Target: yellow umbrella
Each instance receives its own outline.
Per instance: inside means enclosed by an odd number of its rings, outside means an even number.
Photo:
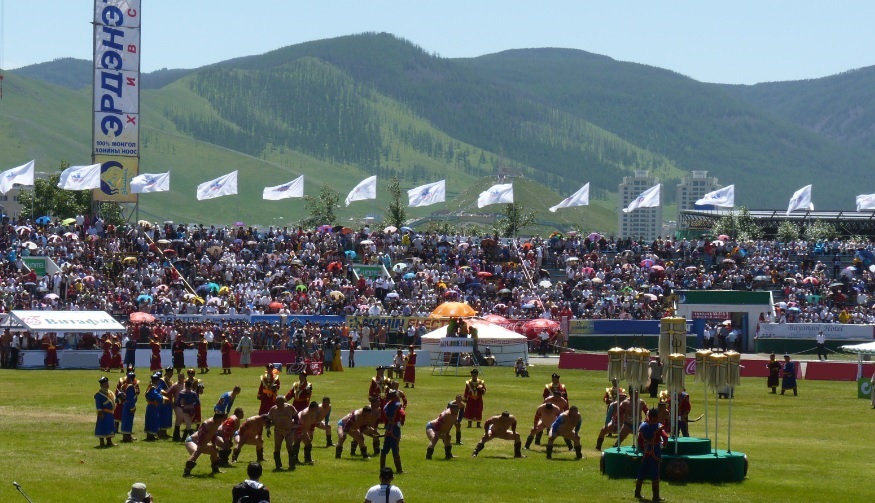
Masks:
[[[218,290],[219,295],[226,295],[230,293],[230,288],[227,286],[223,286]]]
[[[431,314],[432,317],[471,317],[476,315],[478,313],[471,306],[466,303],[458,302],[444,302],[438,306]]]
[[[343,293],[335,290],[330,292],[329,295],[332,299],[336,300],[343,300],[345,297]]]
[[[126,264],[131,263],[135,263],[138,261],[137,257],[124,257],[126,258],[122,259],[122,262]]]
[[[76,221],[76,219],[74,218],[68,218],[61,221],[62,226],[63,225],[66,226],[74,224]]]

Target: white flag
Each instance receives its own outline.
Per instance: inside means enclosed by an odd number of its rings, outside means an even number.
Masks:
[[[514,203],[513,192],[513,186],[511,182],[510,184],[502,184],[494,185],[479,195],[477,205],[478,203],[478,208],[494,204],[505,203]]]
[[[708,193],[694,203],[696,205],[709,205],[721,207],[734,207],[734,184]]]
[[[582,188],[555,206],[549,208],[550,212],[555,212],[558,210],[556,209],[580,206],[584,206],[589,204],[589,194],[590,184],[586,183]]]
[[[130,183],[131,193],[143,193],[164,192],[170,190],[170,172],[154,174],[144,173],[132,178]]]
[[[271,187],[265,187],[263,191],[263,199],[268,200],[279,200],[289,198],[299,198],[304,197],[304,176],[302,175],[297,178],[285,184]]]
[[[72,166],[68,168],[61,173],[59,182],[57,186],[62,189],[75,191],[82,190],[96,189],[100,188],[101,178],[101,164],[94,164],[85,166]]]
[[[16,184],[31,186],[34,184],[34,160],[33,160],[23,165],[0,173],[0,194],[6,194]]]
[[[789,216],[791,212],[799,209],[806,210],[813,210],[813,206],[811,202],[811,191],[812,185],[808,185],[795,192],[790,200],[786,215]]]
[[[360,182],[348,195],[345,200],[346,206],[349,206],[351,202],[372,199],[376,199],[377,179],[376,175],[367,178]]]
[[[196,196],[198,200],[203,200],[215,198],[227,195],[234,195],[238,193],[237,187],[238,183],[238,170],[233,171],[233,172],[201,184],[197,186]]]
[[[408,189],[409,207],[422,207],[441,202],[445,202],[446,192],[446,188],[445,179],[441,181],[419,186],[409,190]]]
[[[657,184],[643,192],[635,199],[631,202],[627,208],[623,209],[623,213],[628,213],[638,208],[642,208],[657,207],[661,205],[660,196],[661,184]]]
[[[856,201],[857,211],[868,210],[875,210],[875,194],[870,194],[866,195],[860,195],[856,196]]]

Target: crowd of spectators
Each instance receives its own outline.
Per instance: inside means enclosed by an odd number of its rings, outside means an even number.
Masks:
[[[282,314],[376,316],[427,316],[441,301],[466,301],[482,314],[495,314],[508,318],[658,319],[667,313],[676,289],[773,289],[780,302],[775,321],[869,323],[875,321],[873,302],[872,244],[836,240],[828,243],[759,241],[739,243],[727,238],[691,240],[661,239],[648,243],[590,233],[513,239],[443,235],[406,228],[372,229],[322,226],[316,229],[268,228],[141,222],[118,227],[82,216],[66,221],[5,221],[0,228],[0,244],[7,260],[0,276],[0,309],[104,310],[122,319],[137,311],[157,316]],[[225,333],[235,341],[248,329],[257,348],[281,347],[310,353],[326,340],[342,338],[349,330],[341,324],[291,324],[282,329],[265,324],[187,319],[149,325],[149,330],[166,342],[177,334],[192,342],[208,331],[216,346]],[[60,271],[41,278],[25,267],[21,258],[46,255],[60,266]],[[357,276],[352,264],[384,265],[388,277]],[[404,334],[389,334],[398,343]]]

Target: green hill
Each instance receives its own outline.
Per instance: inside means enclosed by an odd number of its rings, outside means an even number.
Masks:
[[[141,172],[173,171],[171,193],[141,196],[139,210],[149,218],[223,223],[237,221],[275,226],[305,218],[302,200],[262,201],[261,190],[305,174],[307,194],[316,194],[323,183],[344,196],[358,181],[375,173],[380,179],[377,201],[358,202],[340,211],[344,220],[381,215],[387,203],[385,185],[392,176],[398,176],[403,189],[445,178],[449,186],[446,206],[410,210],[412,219],[445,209],[468,214],[473,199],[499,176],[515,178],[522,203],[537,212],[540,223],[565,230],[587,226],[610,233],[616,230],[616,186],[636,169],[649,169],[665,183],[664,203],[673,205],[673,185],[689,170],[706,170],[725,184],[736,184],[737,204],[755,208],[782,208],[797,187],[814,182],[818,209],[847,209],[854,204],[842,180],[865,175],[875,156],[866,149],[865,121],[854,122],[838,136],[836,127],[813,128],[792,113],[812,93],[790,93],[783,108],[743,95],[747,90],[702,83],[665,70],[568,49],[515,50],[471,59],[443,59],[392,35],[371,33],[310,42],[194,69],[163,70],[143,75],[141,103]],[[37,158],[39,171],[53,171],[60,161],[81,162],[90,157],[90,62],[63,59],[8,72],[0,113],[0,145],[8,165]],[[240,195],[199,202],[194,199],[196,184],[239,168]],[[592,206],[550,213],[545,210],[587,182],[591,182]],[[855,76],[861,100],[869,73]],[[830,98],[822,97],[816,111],[829,113]],[[819,89],[823,93],[852,89],[846,85]],[[756,88],[766,94],[781,95],[781,88]]]

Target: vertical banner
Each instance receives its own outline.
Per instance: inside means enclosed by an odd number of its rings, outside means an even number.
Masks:
[[[95,163],[101,163],[101,188],[93,191],[93,198],[97,201],[137,202],[137,195],[130,192],[130,180],[138,174],[140,150],[139,119],[140,89],[140,14],[141,0],[95,0],[94,15],[93,145],[92,154]]]

